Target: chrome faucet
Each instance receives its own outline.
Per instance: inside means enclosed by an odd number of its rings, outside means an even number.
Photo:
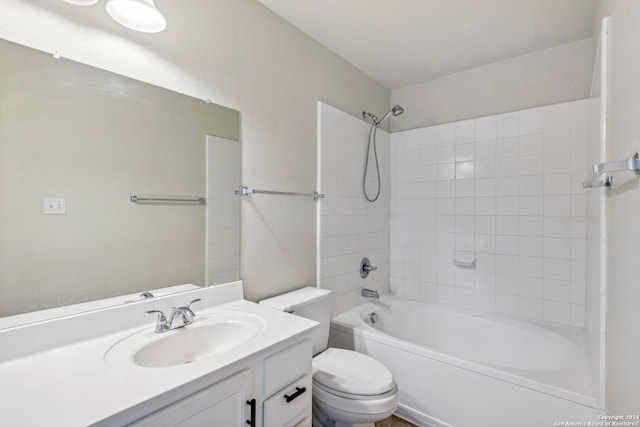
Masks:
[[[202,300],[199,298],[191,301],[187,306],[175,308],[174,309],[168,320],[165,314],[159,310],[151,310],[144,313],[149,314],[158,313],[155,330],[156,333],[160,333],[186,326],[187,325],[193,323],[196,314],[189,308],[192,304]],[[183,323],[178,326],[174,326],[174,321],[176,316],[180,316]]]
[[[366,289],[368,288],[363,288],[361,294],[364,297],[379,299],[380,298],[379,294],[376,290]]]

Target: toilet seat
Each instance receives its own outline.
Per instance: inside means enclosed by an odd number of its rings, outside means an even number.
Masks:
[[[353,351],[333,348],[329,348],[312,359],[314,387],[336,396],[349,399],[364,400],[383,399],[396,392],[395,383],[391,372],[381,363],[367,355]]]

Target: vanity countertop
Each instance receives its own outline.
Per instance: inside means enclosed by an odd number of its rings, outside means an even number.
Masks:
[[[193,307],[196,317],[194,325],[198,323],[198,316],[229,312],[249,313],[264,319],[265,329],[251,340],[225,353],[201,359],[195,362],[166,368],[137,367],[134,363],[107,363],[104,355],[116,343],[137,332],[147,328],[152,332],[155,324],[155,316],[137,316],[134,326],[57,346],[53,344],[38,351],[0,362],[0,399],[3,403],[1,418],[3,425],[20,426],[84,426],[97,423],[133,407],[142,405],[158,396],[212,374],[232,374],[234,364],[289,338],[308,334],[318,323],[240,299],[235,299],[199,309]],[[0,331],[0,342],[6,333],[11,344],[19,343],[17,336],[24,340],[37,339],[52,329],[50,325],[25,325],[21,331]],[[89,328],[111,316],[120,315],[118,308],[98,312],[95,319],[76,316],[73,320],[77,328]],[[149,309],[151,302],[136,306],[142,313]],[[237,297],[239,293],[235,291],[227,295],[226,299]],[[58,327],[69,327],[69,319]],[[63,335],[67,332],[64,328],[56,332]],[[190,292],[188,298],[200,296]],[[131,312],[134,308],[126,306],[126,311]],[[93,316],[90,312],[83,316]]]

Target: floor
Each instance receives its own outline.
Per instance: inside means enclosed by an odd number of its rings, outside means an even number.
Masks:
[[[396,416],[392,414],[392,416],[386,419],[379,422],[375,423],[375,427],[416,427],[415,425]]]

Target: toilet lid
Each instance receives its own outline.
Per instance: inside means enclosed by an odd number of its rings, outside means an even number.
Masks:
[[[367,355],[353,351],[330,348],[313,358],[313,380],[324,387],[348,394],[366,396],[385,394],[394,388],[394,380],[390,371],[381,363]]]

